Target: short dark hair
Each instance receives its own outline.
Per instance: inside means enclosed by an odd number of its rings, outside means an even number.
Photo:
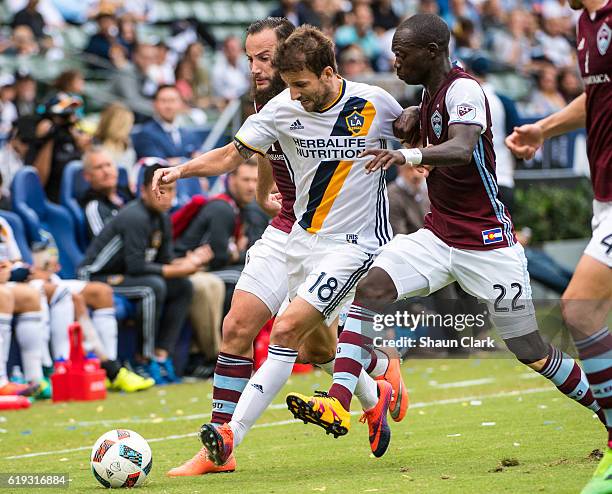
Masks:
[[[304,25],[299,27],[282,43],[277,51],[274,62],[280,72],[297,72],[306,69],[320,76],[326,67],[330,67],[337,73],[337,67],[335,55],[335,46],[332,40],[315,27],[308,25]]]
[[[396,33],[400,33],[409,29],[417,45],[425,47],[430,43],[436,43],[440,48],[448,50],[448,46],[450,41],[450,31],[447,24],[440,16],[433,14],[416,14],[401,22],[397,29]]]
[[[177,85],[171,84],[161,84],[157,89],[154,94],[154,100],[156,100],[161,92],[162,91],[168,89],[173,89],[179,93],[180,96],[180,92],[176,86]]]
[[[246,31],[247,35],[253,35],[268,29],[273,30],[279,43],[285,41],[295,30],[295,26],[287,19],[283,17],[267,17],[267,18],[256,21],[249,25]]]
[[[143,174],[143,179],[142,186],[147,187],[152,184],[153,178],[155,171],[161,168],[165,168],[164,164],[159,163],[155,163],[145,167]]]

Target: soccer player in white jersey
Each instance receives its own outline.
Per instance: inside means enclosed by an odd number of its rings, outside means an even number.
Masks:
[[[299,348],[310,342],[312,347],[321,346],[320,338],[325,334],[316,328],[327,328],[350,296],[356,283],[372,262],[374,251],[392,237],[387,218],[386,190],[383,173],[368,178],[356,157],[368,145],[386,146],[386,140],[392,138],[393,121],[401,114],[401,107],[384,90],[341,80],[337,74],[332,42],[314,28],[301,28],[285,42],[296,53],[279,55],[276,60],[297,60],[299,65],[288,67],[282,75],[292,88],[267,103],[259,113],[249,119],[237,134],[235,143],[203,155],[180,167],[158,173],[153,186],[187,176],[212,174],[232,167],[254,153],[264,155],[277,141],[284,152],[286,164],[297,189],[295,211],[299,223],[295,225],[288,241],[289,287],[291,298],[295,300],[277,321],[272,336],[268,360],[246,386],[229,424],[220,427],[208,423],[203,426],[201,436],[208,451],[207,456],[220,466],[232,460],[232,451],[268,405],[289,376]],[[371,447],[375,454],[382,455],[386,449],[390,433],[385,418],[389,402],[395,401],[393,418],[398,421],[403,418],[408,403],[397,361],[381,360],[380,364],[372,366],[368,371],[395,383],[396,395],[392,400],[391,386],[385,381],[374,382],[364,374],[360,398],[371,430]],[[333,359],[320,362],[329,372],[333,367]],[[277,120],[274,116],[283,110],[286,114],[285,120]],[[347,191],[347,186],[358,193]]]

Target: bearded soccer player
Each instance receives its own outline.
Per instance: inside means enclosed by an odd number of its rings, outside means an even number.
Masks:
[[[236,446],[268,404],[256,408],[248,405],[253,398],[246,397],[241,408],[236,408],[252,372],[252,348],[254,338],[267,320],[278,312],[288,292],[285,248],[295,219],[293,204],[295,200],[294,171],[286,162],[284,153],[278,142],[273,142],[265,154],[269,161],[259,158],[258,201],[275,218],[262,237],[249,251],[248,260],[235,291],[230,312],[224,321],[222,346],[214,376],[212,424],[205,424],[204,430],[232,422],[239,433],[234,442]],[[247,31],[246,48],[254,83],[254,97],[257,111],[261,111],[265,104],[286,87],[272,62],[278,45],[290,35],[294,28],[288,20],[279,18],[268,18],[252,24]],[[203,176],[215,175],[234,168],[236,160],[242,161],[246,155],[253,154],[236,143],[198,158],[188,167],[175,168],[177,174],[164,176],[164,182],[172,181],[188,173]],[[333,368],[333,356],[336,341],[335,332],[321,324],[318,336],[300,347],[300,358],[317,363],[331,375]],[[381,364],[369,371],[374,375],[383,377],[390,382],[400,399],[392,399],[391,408],[397,421],[403,418],[407,404],[407,398],[399,367],[399,360],[380,358]],[[236,463],[233,455],[228,455],[217,465],[210,460],[207,452],[204,448],[185,464],[168,472],[169,476],[184,476],[233,471]],[[367,382],[357,394],[366,409],[375,408],[378,403],[376,384],[365,376],[361,380]],[[270,347],[270,360],[286,358],[278,349]],[[283,201],[278,203],[277,195],[269,195],[275,181]],[[371,425],[382,419],[380,414],[368,414]],[[234,160],[224,160],[229,154]]]
[[[593,235],[562,298],[562,311],[564,319],[572,334],[594,396],[604,411],[608,433],[608,447],[593,477],[582,492],[586,494],[612,493],[612,337],[606,323],[612,304],[612,48],[612,2],[605,0],[570,0],[570,6],[576,10],[583,9],[577,25],[578,61],[586,91],[560,111],[535,123],[519,127],[506,139],[506,144],[517,157],[530,160],[546,139],[587,126],[587,150],[594,192],[592,229]]]
[[[448,49],[450,34],[446,24],[439,16],[424,14],[414,16],[401,23],[394,36],[392,47],[396,57],[395,67],[399,78],[408,84],[425,86],[421,106],[413,108],[415,129],[419,127],[422,147],[391,151],[383,149],[369,149],[363,154],[374,157],[365,167],[371,174],[392,165],[418,166],[424,163],[433,167],[426,178],[432,211],[426,216],[424,228],[410,235],[398,235],[382,248],[369,273],[360,283],[344,329],[339,338],[332,386],[327,396],[306,396],[293,392],[287,396],[288,407],[296,417],[327,428],[332,427],[348,431],[348,413],[356,379],[363,366],[369,365],[374,317],[381,309],[400,298],[426,296],[455,281],[468,293],[487,302],[492,319],[509,349],[525,364],[552,381],[562,392],[600,415],[603,421],[603,414],[589,389],[585,374],[572,358],[544,342],[538,332],[523,248],[516,240],[508,211],[498,199],[489,106],[485,94],[477,82],[460,68],[451,66]],[[411,136],[413,128],[409,127],[406,134]]]

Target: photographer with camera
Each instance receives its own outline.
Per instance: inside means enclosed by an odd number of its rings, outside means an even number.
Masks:
[[[65,166],[71,161],[81,159],[83,153],[89,146],[91,138],[77,129],[78,119],[77,110],[83,103],[81,97],[62,92],[60,92],[48,101],[44,106],[41,120],[36,124],[36,143],[33,151],[34,157],[32,163],[37,170],[48,199],[53,202],[59,202],[59,194],[62,175]]]

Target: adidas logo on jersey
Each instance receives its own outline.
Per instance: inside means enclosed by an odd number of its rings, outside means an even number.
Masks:
[[[299,120],[300,119],[296,119],[296,121],[290,126],[289,130],[299,130],[304,129],[304,127]]]
[[[264,393],[263,386],[259,384],[252,384],[250,385],[259,391],[263,394]]]

